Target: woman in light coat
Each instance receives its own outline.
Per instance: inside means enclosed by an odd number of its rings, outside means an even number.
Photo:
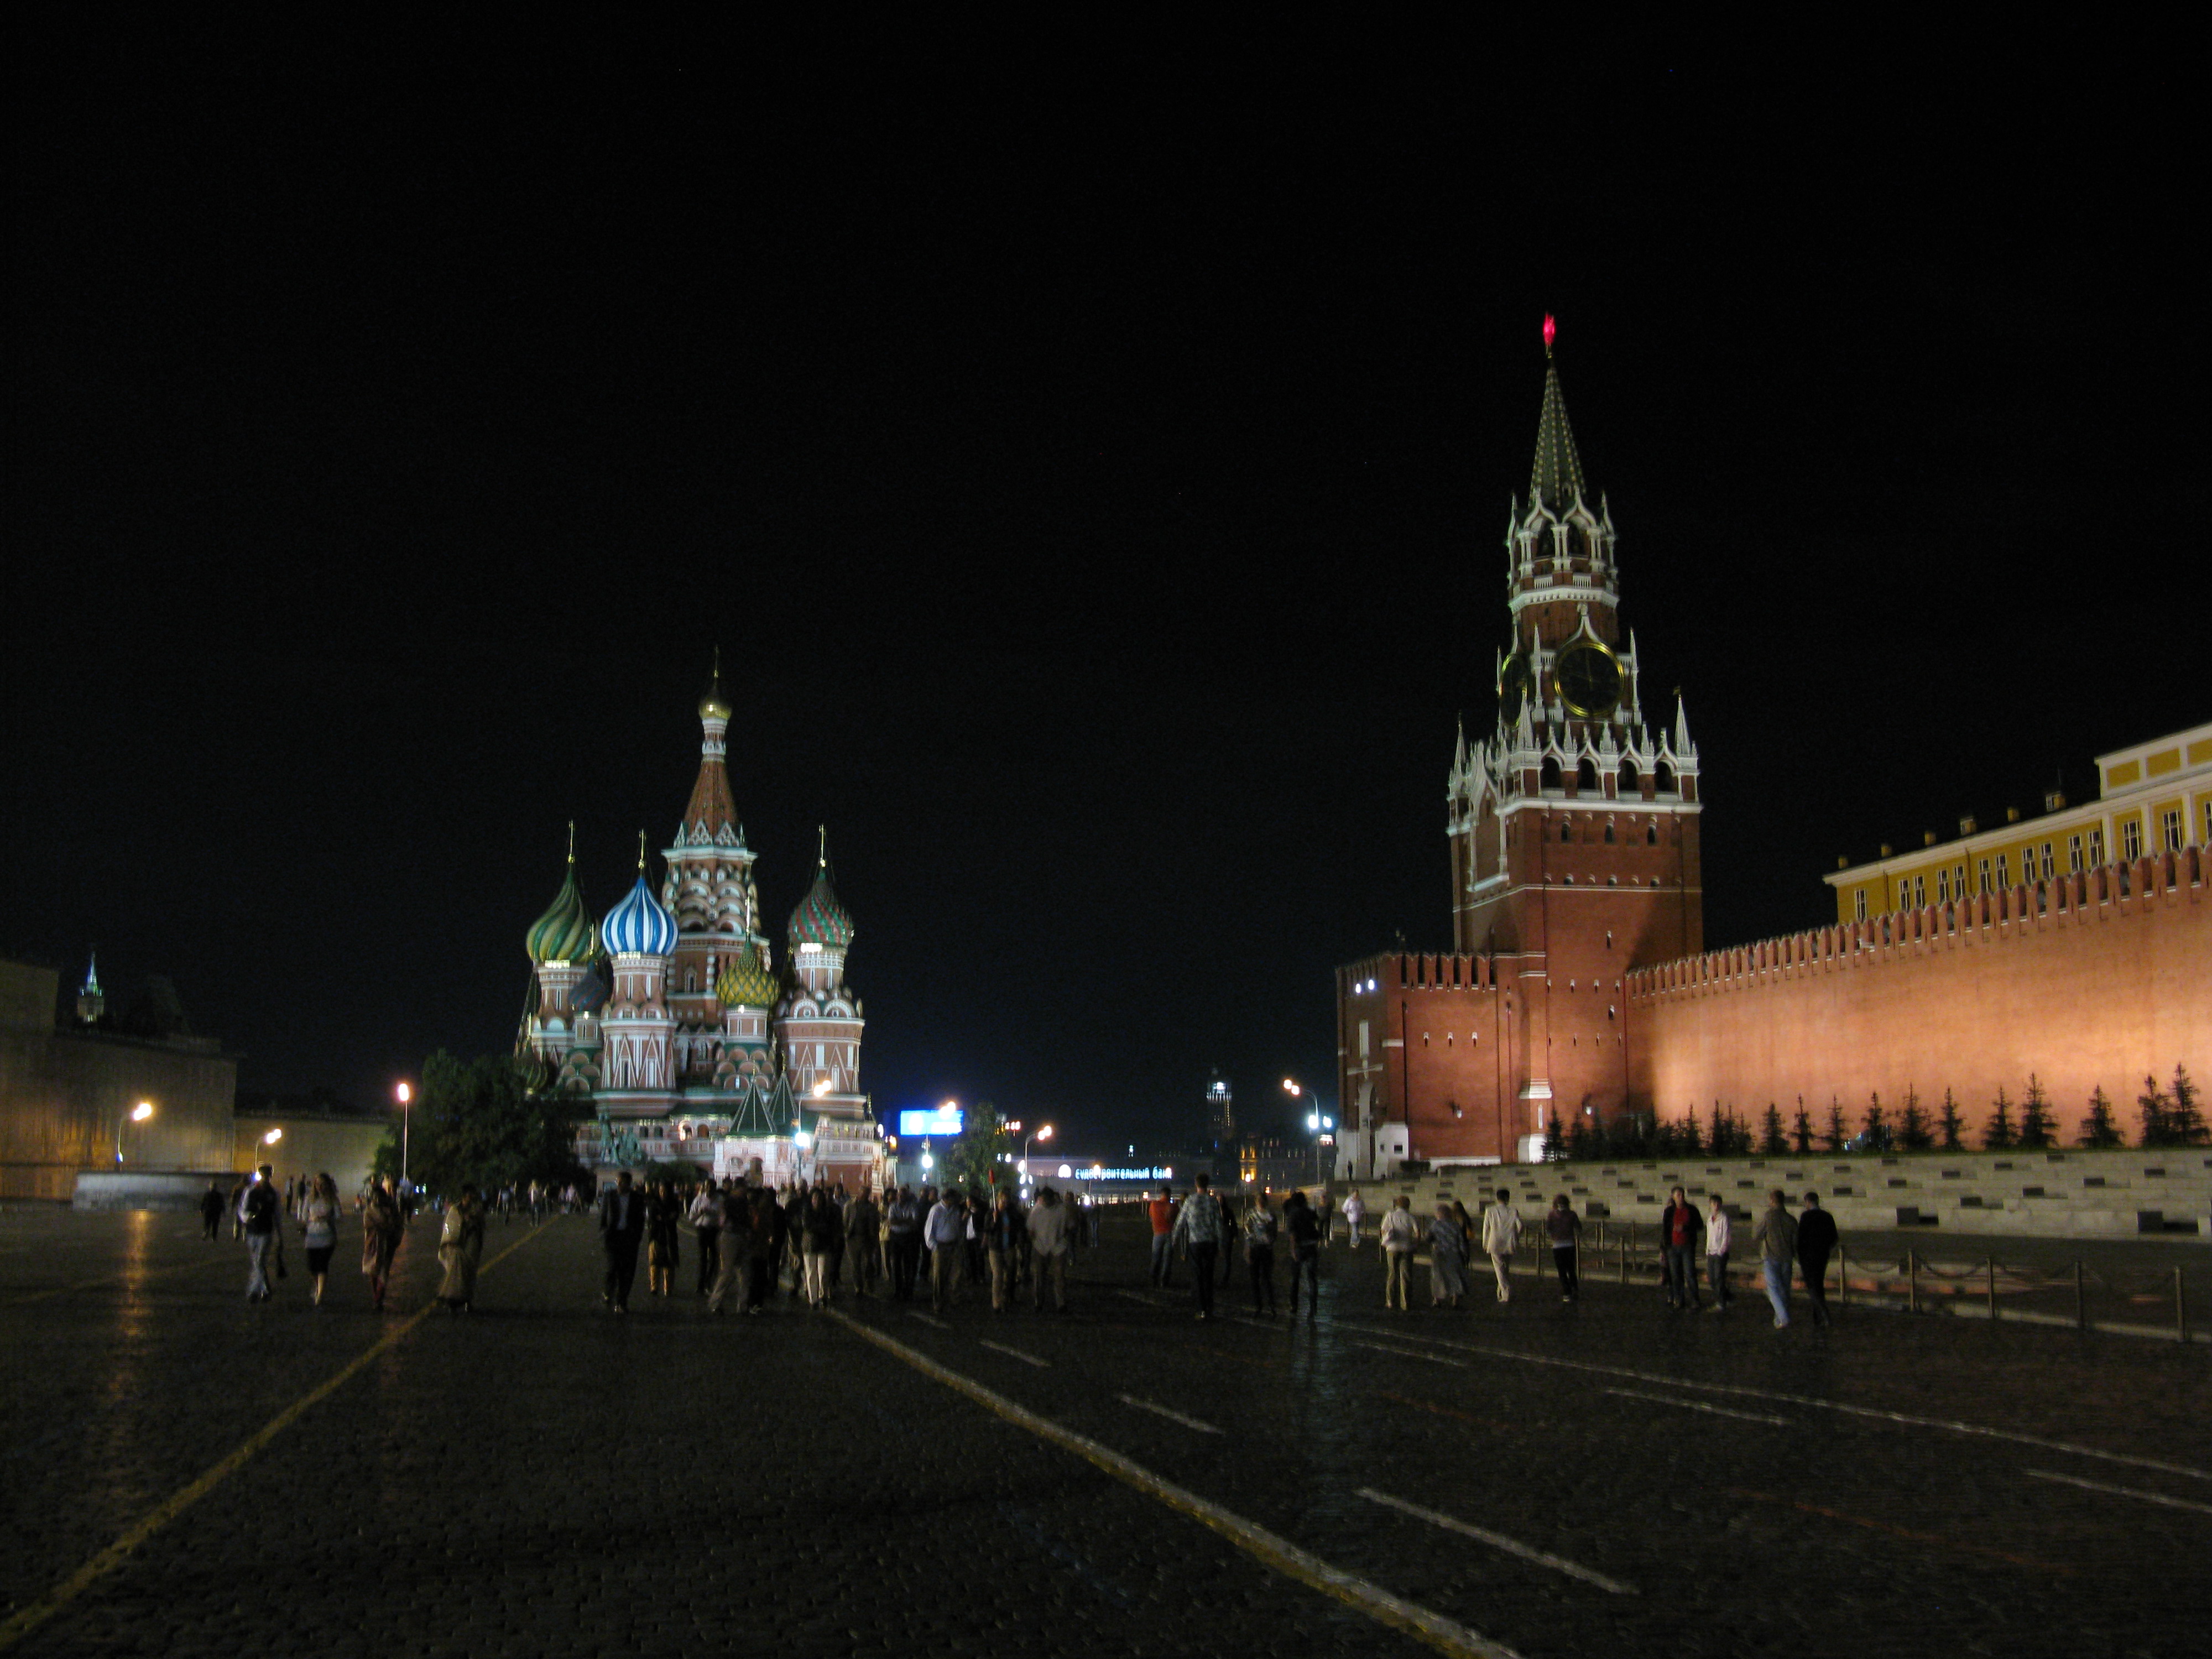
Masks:
[[[1402,1311],[1410,1311],[1409,1284],[1411,1260],[1419,1236],[1419,1225],[1411,1213],[1409,1197],[1401,1194],[1385,1214],[1379,1231],[1379,1240],[1386,1262],[1385,1308],[1395,1307]]]
[[[484,1204],[474,1184],[463,1184],[459,1198],[447,1208],[441,1229],[439,1255],[445,1273],[436,1299],[453,1311],[465,1311],[471,1308],[474,1287],[483,1242],[486,1212]]]

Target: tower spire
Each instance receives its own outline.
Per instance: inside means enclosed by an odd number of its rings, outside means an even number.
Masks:
[[[641,878],[647,872],[647,832],[642,828],[638,833],[638,872]]]
[[[734,808],[726,769],[726,734],[732,712],[720,682],[720,647],[715,647],[710,683],[697,705],[702,729],[700,769],[678,834],[677,846],[710,844],[726,841],[735,835]]]
[[[1566,414],[1553,354],[1557,326],[1548,314],[1544,325],[1547,370],[1530,493],[1535,500],[1554,508],[1569,505],[1585,490],[1583,473]]]

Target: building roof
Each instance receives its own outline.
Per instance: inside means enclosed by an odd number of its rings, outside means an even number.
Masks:
[[[1547,360],[1547,363],[1531,486],[1531,500],[1556,508],[1568,506],[1584,493],[1584,480],[1568,419],[1555,366]]]
[[[526,934],[526,949],[532,963],[586,961],[592,954],[596,932],[576,883],[573,823],[570,827],[570,844],[563,884],[550,905]]]

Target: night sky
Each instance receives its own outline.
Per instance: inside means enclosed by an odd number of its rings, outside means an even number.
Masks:
[[[96,84],[21,70],[10,105],[0,951],[79,972],[93,943],[112,990],[167,973],[195,1024],[241,1055],[241,1086],[376,1099],[432,1049],[505,1050],[526,988],[521,934],[555,893],[571,817],[587,901],[604,912],[629,884],[638,829],[666,845],[697,767],[696,700],[717,644],[730,670],[732,781],[778,946],[825,822],[868,1019],[862,1079],[884,1111],[955,1095],[1060,1121],[1080,1148],[1189,1138],[1212,1066],[1263,1127],[1279,1118],[1281,1075],[1332,1076],[1332,964],[1389,944],[1449,945],[1443,792],[1457,720],[1490,726],[1509,499],[1527,494],[1549,311],[1584,472],[1610,499],[1649,707],[1680,685],[1704,762],[1707,941],[1729,944],[1821,921],[1836,858],[2094,787],[2090,755],[2209,718],[2200,100],[2182,40],[2051,41],[2001,64],[1969,40],[1758,41],[1712,30],[1368,52],[1255,64],[1169,52],[992,82],[962,52],[909,60],[876,42],[860,71],[355,82],[261,65]]]

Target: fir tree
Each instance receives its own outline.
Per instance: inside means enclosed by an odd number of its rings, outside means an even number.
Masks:
[[[2023,1150],[2039,1150],[2049,1147],[2053,1142],[2049,1103],[2035,1074],[2031,1073],[2029,1087],[2022,1100],[2018,1143]]]
[[[1703,1153],[1704,1146],[1698,1119],[1693,1110],[1686,1115],[1676,1129],[1677,1148],[1684,1156],[1696,1156]]]
[[[1796,1153],[1800,1156],[1812,1152],[1814,1135],[1809,1114],[1801,1095],[1792,1129]]]
[[[1760,1147],[1762,1154],[1770,1158],[1786,1157],[1789,1150],[1778,1104],[1771,1102],[1764,1115]]]
[[[1984,1150],[1996,1152],[2009,1150],[2016,1144],[2016,1134],[2011,1115],[2011,1104],[2001,1085],[1994,1102],[1992,1113],[1986,1123],[1981,1137]]]
[[[1590,1160],[1595,1155],[1599,1137],[1594,1131],[1588,1116],[1578,1115],[1569,1128],[1567,1134],[1567,1157],[1571,1161],[1583,1162]]]
[[[1716,1101],[1713,1106],[1710,1132],[1706,1139],[1710,1152],[1715,1157],[1724,1157],[1728,1155],[1732,1145],[1728,1120],[1724,1115],[1719,1103]]]
[[[2175,1144],[2187,1146],[2204,1144],[2208,1139],[2208,1128],[2198,1104],[2197,1091],[2184,1066],[2178,1062],[2172,1081],[2172,1109],[2169,1125]]]
[[[1959,1152],[1964,1150],[1963,1137],[1963,1119],[1958,1109],[1952,1090],[1948,1085],[1938,1121],[1941,1149],[1946,1152]]]
[[[1848,1137],[1847,1127],[1839,1101],[1832,1097],[1826,1129],[1823,1138],[1824,1150],[1832,1154],[1841,1153]]]
[[[2159,1147],[2171,1144],[2171,1125],[2172,1103],[2154,1076],[2146,1076],[2146,1091],[2137,1097],[2142,1129],[2138,1145],[2146,1148]]]
[[[1878,1091],[1874,1091],[1863,1123],[1863,1130],[1869,1148],[1880,1152],[1887,1149],[1890,1142],[1890,1134]]]
[[[1557,1112],[1550,1114],[1542,1146],[1541,1157],[1545,1162],[1562,1162],[1565,1156],[1565,1146]]]
[[[1900,1117],[1899,1142],[1905,1151],[1921,1152],[1929,1149],[1933,1139],[1926,1115],[1918,1102],[1916,1091],[1909,1085]]]
[[[2115,1147],[2123,1144],[2123,1137],[2117,1125],[2110,1101],[2099,1085],[2090,1097],[2088,1115],[2081,1121],[2078,1145],[2084,1148],[2095,1149]]]

